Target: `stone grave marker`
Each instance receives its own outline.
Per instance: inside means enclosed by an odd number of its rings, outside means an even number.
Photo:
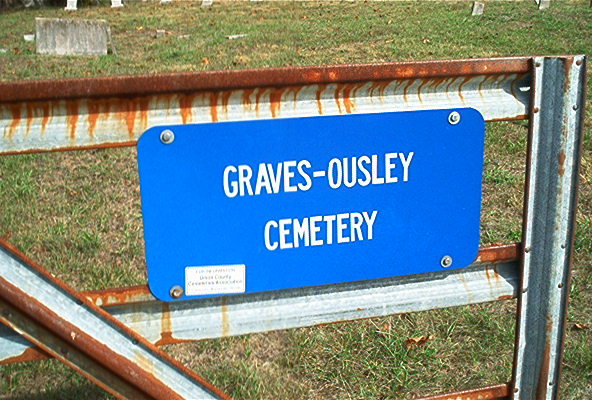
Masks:
[[[106,55],[108,52],[108,45],[110,41],[110,29],[107,21],[103,20],[70,19],[52,18],[36,18],[36,45],[37,53],[41,54],[60,55],[88,55],[93,56]]]

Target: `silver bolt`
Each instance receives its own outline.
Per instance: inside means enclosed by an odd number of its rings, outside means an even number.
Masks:
[[[177,284],[170,289],[170,296],[175,299],[177,299],[183,296],[184,292],[183,288]]]
[[[453,261],[451,256],[447,255],[443,257],[442,256],[441,262],[441,266],[445,268],[447,268],[451,266]]]
[[[174,140],[174,134],[170,129],[169,131],[168,129],[161,132],[160,137],[161,142],[165,144],[171,144]]]
[[[451,112],[448,117],[448,121],[451,125],[455,125],[459,123],[461,118],[459,113],[455,111],[453,112]]]

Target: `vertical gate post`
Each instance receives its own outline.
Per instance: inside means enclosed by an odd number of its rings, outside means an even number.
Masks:
[[[569,57],[534,57],[529,144],[523,230],[523,266],[518,308],[517,342],[513,374],[512,399],[528,400],[537,399],[557,399],[570,279],[571,260],[575,225],[576,193],[581,150],[586,62],[585,56]]]

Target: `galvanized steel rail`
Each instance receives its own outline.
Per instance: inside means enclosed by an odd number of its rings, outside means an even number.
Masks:
[[[364,318],[515,298],[518,286],[518,260],[519,248],[516,244],[483,249],[475,265],[462,270],[444,271],[438,274],[426,274],[369,281],[358,284],[343,284],[320,288],[304,288],[249,295],[244,295],[169,303],[164,303],[153,298],[146,287],[120,291],[103,291],[84,294],[87,299],[106,308],[109,313],[152,343],[159,345],[206,339],[225,337],[258,332],[315,325]],[[0,331],[0,362],[46,358],[45,354],[34,351],[33,347],[19,340],[20,336]],[[129,292],[136,292],[134,296],[128,297]]]
[[[0,241],[0,321],[33,342],[45,351],[81,373],[103,388],[120,398],[192,399],[209,399],[228,398],[224,394],[190,370],[184,367],[107,313],[51,275],[1,239]]]
[[[432,398],[463,398],[557,399],[571,259],[584,100],[585,56],[559,56],[374,64],[292,68],[0,83],[0,154],[8,154],[135,145],[140,134],[151,125],[190,123],[463,107],[475,107],[489,121],[531,118],[524,220],[524,248],[516,245],[482,251],[474,266],[461,271],[380,280],[168,304],[157,301],[142,287],[78,294],[66,291],[71,299],[87,297],[82,308],[96,316],[96,305],[103,306],[112,316],[102,311],[99,320],[107,319],[114,330],[126,331],[122,322],[145,338],[146,351],[152,351],[149,342],[160,344],[304,326],[330,322],[518,297],[518,330],[515,363],[512,383]],[[55,348],[66,340],[55,327],[39,326],[33,317],[14,305],[18,293],[2,289],[2,307],[15,317],[0,320],[44,350],[35,349],[28,341],[0,328],[0,363],[43,358],[49,353],[81,371],[86,369],[64,358]],[[121,386],[116,377],[112,384],[103,382],[110,374],[109,366],[94,378],[102,387]],[[82,351],[78,362],[92,370],[97,358]],[[14,253],[2,251],[3,264],[27,268],[14,260]],[[61,310],[60,318],[71,318],[80,304]],[[82,334],[105,325],[83,327]],[[0,269],[3,282],[12,272]],[[120,345],[107,339],[108,347]],[[47,344],[39,338],[53,337]],[[213,389],[199,381],[205,391]]]
[[[583,57],[567,58],[555,58],[535,57],[534,62],[532,100],[526,188],[523,238],[524,242],[523,271],[518,313],[519,319],[514,374],[514,397],[522,399],[557,399],[558,390],[571,271],[571,259],[573,250],[579,162],[581,154],[585,93],[586,61]]]
[[[154,125],[246,120],[429,109],[471,106],[480,111],[486,120],[526,119],[529,96],[528,58],[507,58],[507,59],[448,61],[420,63],[398,63],[249,70],[75,79],[5,83],[0,84],[0,154],[87,148],[134,146],[142,132]]]

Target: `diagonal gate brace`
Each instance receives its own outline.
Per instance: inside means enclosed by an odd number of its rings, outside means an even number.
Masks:
[[[57,358],[118,398],[147,399],[224,399],[228,397],[201,377],[183,366],[113,317],[64,284],[4,241],[0,240],[0,321],[14,330],[49,354]]]

